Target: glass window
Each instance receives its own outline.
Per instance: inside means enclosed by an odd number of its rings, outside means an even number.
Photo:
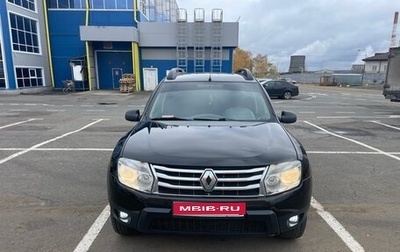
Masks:
[[[35,5],[34,1],[36,0],[8,0],[8,2],[9,2],[22,7],[28,9],[32,11],[33,11],[37,10],[35,9]]]
[[[105,7],[104,0],[91,0],[91,9],[104,9]]]
[[[64,9],[68,9],[70,8],[69,4],[69,0],[58,0],[58,8],[62,9],[66,8]]]
[[[116,5],[117,3],[116,9],[128,9],[127,1],[125,0],[116,0]]]
[[[112,9],[110,10],[117,9],[133,9],[133,1],[131,0],[90,0],[90,8],[93,9]]]
[[[39,86],[43,86],[42,69],[38,68],[16,68],[17,82],[19,88],[35,87]]]
[[[49,8],[58,9],[85,9],[86,7],[86,0],[47,0],[47,4]]]
[[[10,19],[12,38],[13,49],[16,51],[28,52],[33,53],[40,53],[38,40],[37,27],[37,21],[10,13]]]

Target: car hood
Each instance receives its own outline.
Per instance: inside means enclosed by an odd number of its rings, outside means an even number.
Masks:
[[[145,162],[162,165],[187,166],[261,166],[291,160],[297,160],[297,153],[289,135],[280,124],[275,123],[261,123],[243,126],[215,125],[176,125],[158,124],[162,127],[157,126],[141,127],[139,130],[134,128],[133,132],[126,141],[122,156],[133,159]]]

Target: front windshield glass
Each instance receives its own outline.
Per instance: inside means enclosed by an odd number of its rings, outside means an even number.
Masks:
[[[273,120],[272,108],[261,88],[259,85],[246,83],[187,83],[168,83],[159,89],[149,108],[149,118],[155,120],[206,120],[227,121],[231,120],[248,121],[264,121]]]

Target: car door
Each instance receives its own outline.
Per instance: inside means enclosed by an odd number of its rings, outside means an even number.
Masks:
[[[276,96],[274,89],[274,88],[276,81],[269,81],[264,84],[263,85],[269,95],[269,96],[273,97],[271,96]]]
[[[275,96],[281,97],[283,94],[285,90],[286,86],[285,87],[285,82],[281,81],[276,81],[276,82],[273,89],[274,95]]]

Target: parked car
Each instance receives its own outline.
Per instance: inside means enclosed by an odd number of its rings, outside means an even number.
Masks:
[[[290,78],[283,78],[279,80],[283,80],[286,81],[289,83],[293,84],[297,84],[297,81],[294,80]]]
[[[272,235],[286,239],[295,239],[302,236],[307,222],[307,213],[310,205],[312,186],[311,170],[307,154],[301,143],[284,128],[283,123],[294,123],[297,115],[288,111],[283,111],[277,115],[266,92],[254,78],[249,70],[243,69],[234,74],[218,74],[208,73],[184,74],[182,70],[172,69],[164,80],[154,90],[142,113],[138,110],[127,111],[125,117],[128,121],[137,122],[129,132],[119,140],[112,154],[108,170],[108,196],[111,212],[111,223],[116,233],[123,235],[132,235],[139,232],[149,233],[202,234],[257,234]]]
[[[275,81],[269,81],[262,84],[262,85],[268,93],[270,97],[276,97],[285,99],[289,99],[295,96],[299,96],[299,90],[298,86],[294,85],[283,80],[277,80]]]

